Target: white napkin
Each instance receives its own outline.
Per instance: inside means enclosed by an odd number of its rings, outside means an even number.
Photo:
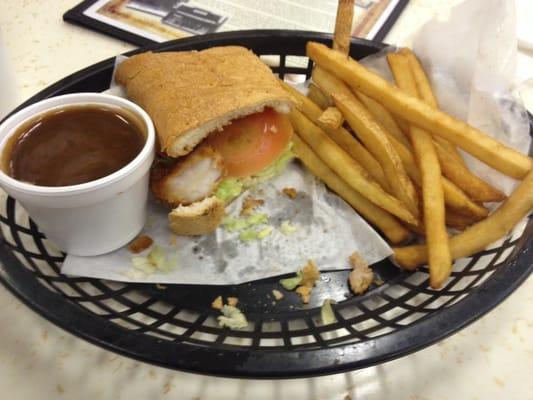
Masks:
[[[309,172],[294,161],[281,175],[241,196],[231,204],[227,211],[233,217],[239,216],[243,199],[249,194],[264,200],[264,205],[257,209],[257,213],[265,213],[269,218],[267,223],[257,227],[259,231],[270,225],[274,229],[265,239],[246,242],[239,241],[239,232],[230,232],[222,225],[213,234],[197,237],[175,237],[168,227],[167,216],[168,210],[151,203],[144,232],[154,239],[155,243],[160,246],[175,268],[168,272],[161,272],[147,275],[134,269],[132,263],[132,254],[124,248],[106,255],[91,257],[67,256],[62,268],[64,274],[93,277],[121,281],[202,284],[235,284],[297,271],[310,259],[315,261],[321,270],[329,270],[349,268],[348,256],[357,250],[371,265],[391,255],[391,249],[378,234],[341,199],[328,190]],[[288,220],[296,232],[287,235],[282,232],[281,223]],[[281,192],[284,187],[296,188],[297,198],[293,200]]]

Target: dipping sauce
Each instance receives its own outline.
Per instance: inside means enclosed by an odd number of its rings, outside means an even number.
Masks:
[[[127,111],[116,107],[95,105],[74,105],[45,113],[19,127],[6,147],[3,157],[3,168],[14,179],[40,186],[66,186],[84,183],[104,177],[122,168],[136,157],[144,146],[145,138],[141,123]]]

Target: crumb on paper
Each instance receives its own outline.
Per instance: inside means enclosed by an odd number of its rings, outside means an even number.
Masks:
[[[331,324],[337,322],[337,320],[333,310],[332,305],[334,301],[330,299],[325,299],[321,308],[321,320],[323,325],[326,325]]]
[[[366,260],[356,251],[349,256],[349,260],[352,267],[353,268],[361,268],[368,267],[368,264]]]
[[[283,293],[276,289],[273,289],[272,292],[273,295],[276,300],[280,300],[284,297]]]
[[[313,260],[308,260],[307,264],[304,267],[301,271],[302,273],[302,280],[301,285],[306,286],[313,287],[316,283],[320,276],[320,272],[317,267]]]
[[[295,291],[301,298],[302,302],[306,304],[309,302],[312,289],[315,285],[320,276],[320,273],[315,263],[310,259],[305,266],[300,270],[297,273],[296,277],[280,280],[280,284],[287,290],[291,290],[295,289]]]
[[[170,238],[168,243],[173,246],[177,245],[177,235],[173,234],[172,234]]]
[[[295,189],[291,187],[287,187],[282,189],[282,192],[291,199],[293,200],[297,197],[297,193],[296,189]]]
[[[243,201],[242,208],[240,212],[240,216],[247,216],[251,215],[254,210],[258,207],[264,204],[264,200],[261,199],[257,199],[252,196],[247,196]]]
[[[141,252],[149,248],[153,244],[153,240],[150,236],[142,234],[138,236],[128,245],[128,250],[132,253],[136,254]]]
[[[227,327],[232,330],[236,329],[240,329],[244,328],[248,326],[248,322],[244,314],[237,307],[229,305],[224,305],[221,310],[223,315],[218,317],[218,322],[221,327]]]
[[[287,236],[292,234],[296,232],[298,229],[297,227],[291,224],[289,220],[285,220],[281,222],[280,228],[281,232],[285,235]]]
[[[163,394],[167,394],[173,389],[174,385],[169,382],[167,382],[163,387]]]
[[[223,302],[222,296],[218,296],[211,304],[211,307],[214,309],[220,310],[224,307]]]
[[[373,270],[369,267],[367,262],[360,256],[358,252],[354,252],[349,258],[351,264],[353,268],[349,275],[349,284],[352,291],[356,294],[363,294],[368,288],[374,279],[374,275]]]
[[[237,297],[227,297],[227,304],[231,306],[236,306],[238,304],[239,300]]]
[[[308,262],[301,271],[302,280],[300,286],[296,289],[296,293],[300,295],[303,303],[306,304],[309,302],[311,293],[312,290],[320,276],[320,272],[317,267],[314,261],[310,260]]]
[[[282,279],[279,282],[283,288],[290,291],[294,290],[300,296],[303,303],[308,304],[312,290],[320,276],[320,272],[313,260],[308,260],[307,264],[302,269],[297,272],[296,276],[288,278]]]
[[[304,304],[308,304],[309,302],[312,289],[312,287],[306,286],[298,286],[295,291],[300,297],[301,299]]]

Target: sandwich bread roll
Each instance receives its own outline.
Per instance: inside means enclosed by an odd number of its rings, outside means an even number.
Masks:
[[[161,152],[168,158],[177,159],[177,165],[183,165],[188,157],[193,157],[195,149],[201,150],[201,143],[209,136],[216,135],[233,122],[271,108],[281,114],[290,113],[291,99],[265,64],[248,49],[237,46],[224,46],[198,51],[143,53],[131,57],[118,66],[115,76],[116,82],[125,87],[128,98],[141,106],[151,117],[155,125]],[[198,235],[212,232],[220,223],[224,214],[225,203],[214,196],[210,189],[205,191],[205,196],[193,202],[169,202],[166,197],[156,195],[160,200],[174,208],[169,214],[170,227],[176,233],[182,235]],[[157,194],[166,193],[160,182],[156,182]],[[209,173],[214,176],[220,181],[221,171]],[[185,187],[196,185],[197,181],[185,182]],[[182,192],[184,185],[182,167],[180,185]],[[170,179],[162,183],[172,188],[172,183]],[[188,172],[191,177],[196,174]]]

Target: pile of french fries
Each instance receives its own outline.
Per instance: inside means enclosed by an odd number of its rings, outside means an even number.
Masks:
[[[316,42],[307,43],[307,54],[315,64],[307,97],[283,82],[284,87],[292,96],[296,106],[290,117],[295,130],[294,151],[302,162],[319,178],[381,232],[395,246],[407,243],[416,235],[425,238],[425,244],[394,248],[394,258],[399,265],[411,271],[428,262],[431,288],[441,288],[450,276],[453,260],[470,255],[483,249],[509,232],[533,207],[533,160],[495,140],[477,129],[441,111],[422,65],[411,51],[406,49],[388,53],[387,60],[396,84],[392,84],[348,56],[350,31],[339,27],[351,22],[352,15],[341,14],[344,1],[340,1],[333,49]],[[457,148],[462,149],[498,171],[522,181],[508,198],[503,193],[469,171]],[[491,216],[483,202],[502,202],[500,206]],[[459,233],[449,237],[449,227]]]

